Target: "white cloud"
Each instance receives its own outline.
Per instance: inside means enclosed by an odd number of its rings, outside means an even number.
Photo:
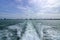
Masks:
[[[54,14],[42,13],[36,13],[38,14],[34,14],[29,17],[33,18],[37,18],[35,19],[44,18],[60,18],[60,14]]]
[[[59,18],[60,17],[60,14],[57,14],[58,13],[58,10],[55,9],[54,8],[58,7],[60,4],[59,0],[28,0],[29,5],[33,7],[29,7],[28,5],[26,6],[19,5],[15,8],[23,10],[24,14],[21,16],[22,18]],[[37,12],[36,13],[34,12],[36,10]],[[21,2],[21,0],[17,2]],[[49,12],[51,12],[49,13]],[[49,16],[47,17],[47,16]],[[35,7],[35,8],[34,7]],[[40,10],[40,11],[39,10]],[[50,14],[51,13],[51,14]],[[54,14],[53,13],[54,13]],[[56,13],[56,14],[55,13]]]
[[[5,13],[5,14],[0,14],[0,17],[6,17],[6,18],[51,18],[51,17],[59,18],[60,17],[60,14],[57,14],[60,10],[58,10],[59,8],[58,7],[60,6],[60,0],[28,0],[26,1],[26,0],[15,0],[15,2],[14,3],[11,3],[11,5],[18,9],[24,12],[20,14],[20,13],[16,13],[14,14],[13,12],[11,15],[10,13],[8,14],[8,13],[7,14]],[[6,11],[8,11],[7,9]],[[26,2],[28,2],[26,3]],[[49,12],[51,12],[49,13]],[[55,13],[53,14],[53,13]],[[27,4],[28,3],[28,4]],[[17,4],[17,5],[16,4]],[[48,17],[47,17],[48,16]]]
[[[6,18],[10,19],[8,18],[15,19],[26,18],[26,17],[22,15],[24,14],[16,13],[10,13],[12,14],[8,13],[2,13],[1,15],[0,13],[0,18]]]
[[[30,4],[34,4],[39,0],[28,0]]]
[[[59,3],[60,5],[59,0],[29,0],[29,4],[32,4],[39,7],[54,7],[58,5]]]

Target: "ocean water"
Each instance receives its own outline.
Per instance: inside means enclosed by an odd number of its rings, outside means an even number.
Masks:
[[[0,30],[0,40],[60,40],[60,20],[27,20],[21,23],[19,23],[15,25],[8,26],[6,29]]]

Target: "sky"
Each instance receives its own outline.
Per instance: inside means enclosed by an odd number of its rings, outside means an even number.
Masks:
[[[12,19],[18,18],[16,19],[25,18],[37,18],[35,19],[44,18],[60,18],[60,0],[0,0],[0,18],[14,18]]]

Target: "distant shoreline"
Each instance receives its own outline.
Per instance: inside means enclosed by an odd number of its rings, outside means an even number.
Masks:
[[[1,20],[60,20],[60,19],[0,19]]]

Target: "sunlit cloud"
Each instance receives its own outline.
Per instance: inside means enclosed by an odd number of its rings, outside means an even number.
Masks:
[[[60,0],[15,0],[12,2],[11,0],[10,2],[9,5],[6,6],[5,4],[3,5],[3,6],[1,5],[4,9],[3,10],[7,10],[8,12],[11,12],[11,13],[9,13],[9,15],[8,16],[12,15],[11,17],[13,17],[13,15],[14,15],[15,18],[19,18],[20,17],[20,18],[47,18],[47,16],[50,16],[48,17],[49,18],[49,17],[59,17],[59,16],[56,16],[60,14]],[[21,16],[18,16],[18,15],[21,15]],[[3,4],[3,3],[0,3]],[[12,14],[14,14],[12,15]],[[15,15],[15,14],[17,14]],[[7,15],[5,17],[7,16]],[[7,2],[7,1],[6,2]],[[4,5],[5,5],[5,6]],[[1,10],[1,9],[0,9]],[[10,11],[9,11],[10,10]],[[20,12],[19,11],[20,11]],[[22,12],[21,11],[22,11]],[[6,12],[7,13],[7,12]],[[13,13],[12,13],[13,12]],[[4,14],[5,15],[5,14]],[[1,15],[0,16],[1,16]]]
[[[60,5],[59,0],[36,0],[32,1],[33,0],[29,1],[29,5],[30,4],[33,6],[37,6],[35,7],[40,9],[43,8],[41,9],[47,8],[51,8],[56,7]]]

